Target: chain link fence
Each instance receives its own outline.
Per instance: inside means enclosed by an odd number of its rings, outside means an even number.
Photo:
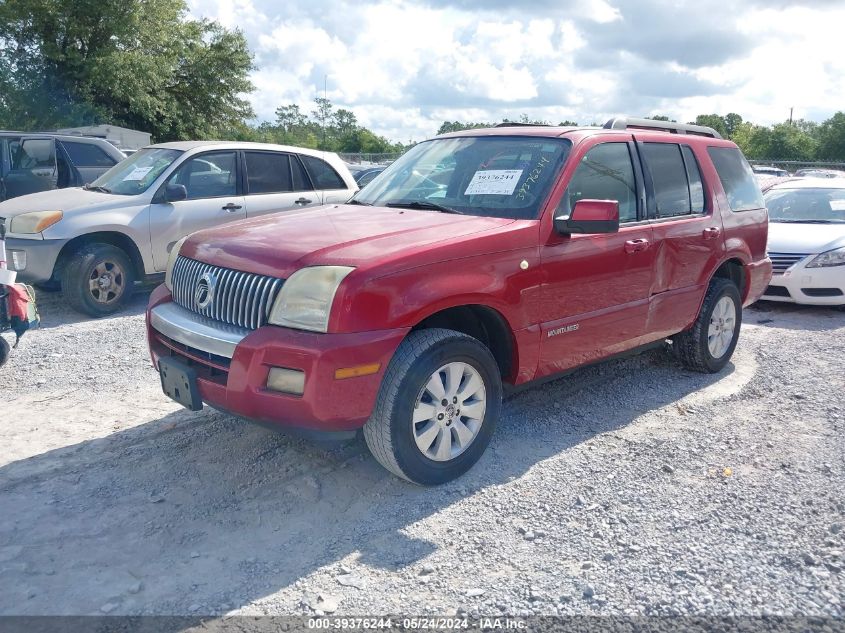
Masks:
[[[342,160],[349,164],[360,165],[383,165],[391,163],[399,157],[402,153],[338,153]]]

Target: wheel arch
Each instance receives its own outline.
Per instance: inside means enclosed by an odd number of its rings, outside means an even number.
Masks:
[[[99,231],[84,234],[73,238],[62,247],[53,270],[51,280],[57,283],[59,273],[69,258],[81,248],[91,244],[107,244],[117,247],[127,253],[133,265],[136,279],[142,279],[145,275],[145,268],[143,258],[137,245],[133,239],[126,234],[116,231]]]
[[[749,277],[746,271],[744,262],[737,257],[733,257],[722,262],[712,275],[710,281],[716,278],[723,278],[727,279],[735,284],[739,291],[741,299],[744,303],[749,291]]]
[[[411,332],[429,328],[442,328],[454,330],[476,338],[489,349],[497,363],[503,382],[513,382],[514,374],[518,367],[518,352],[514,334],[507,320],[498,310],[484,304],[464,304],[441,309],[423,318],[411,328]]]

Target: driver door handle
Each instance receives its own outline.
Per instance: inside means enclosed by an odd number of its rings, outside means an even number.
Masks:
[[[630,240],[625,242],[625,251],[629,254],[646,250],[649,246],[649,240],[642,238],[644,239],[638,239]]]
[[[222,207],[222,209],[228,212],[233,212],[242,208],[242,206],[230,202]]]
[[[312,200],[304,198],[305,197],[300,197],[299,199],[295,200],[295,204],[304,206],[304,205],[312,203]]]

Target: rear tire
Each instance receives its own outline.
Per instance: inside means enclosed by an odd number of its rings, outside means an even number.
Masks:
[[[729,362],[737,344],[742,318],[742,309],[739,291],[734,283],[724,278],[714,278],[710,283],[697,319],[691,328],[673,337],[673,345],[681,362],[686,368],[704,373],[717,373]]]
[[[84,314],[94,317],[108,316],[123,309],[133,293],[136,274],[130,257],[121,249],[109,244],[97,243],[84,246],[74,253],[65,263],[64,269],[61,273],[61,283],[63,294],[72,308]]]
[[[0,335],[0,368],[7,363],[10,354],[11,348],[9,343]]]
[[[477,462],[489,443],[501,411],[502,387],[499,369],[489,349],[476,339],[465,334],[447,329],[434,328],[411,332],[398,348],[385,373],[373,413],[363,429],[366,442],[374,457],[393,474],[420,485],[439,485],[461,476]]]

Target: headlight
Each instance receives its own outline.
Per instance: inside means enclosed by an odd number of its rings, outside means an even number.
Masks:
[[[175,243],[168,254],[168,259],[165,276],[165,284],[168,289],[172,291],[172,273],[180,250],[185,241],[186,241],[188,236],[185,236]]]
[[[333,301],[340,283],[354,268],[342,266],[316,266],[301,269],[292,274],[282,287],[269,316],[269,323],[276,325],[321,332],[326,332]]]
[[[841,247],[820,254],[811,260],[805,267],[807,268],[828,267],[845,265],[845,247]]]
[[[24,213],[13,217],[9,228],[10,233],[25,234],[33,234],[41,232],[60,221],[63,216],[63,212],[59,210],[53,211],[41,211]]]

